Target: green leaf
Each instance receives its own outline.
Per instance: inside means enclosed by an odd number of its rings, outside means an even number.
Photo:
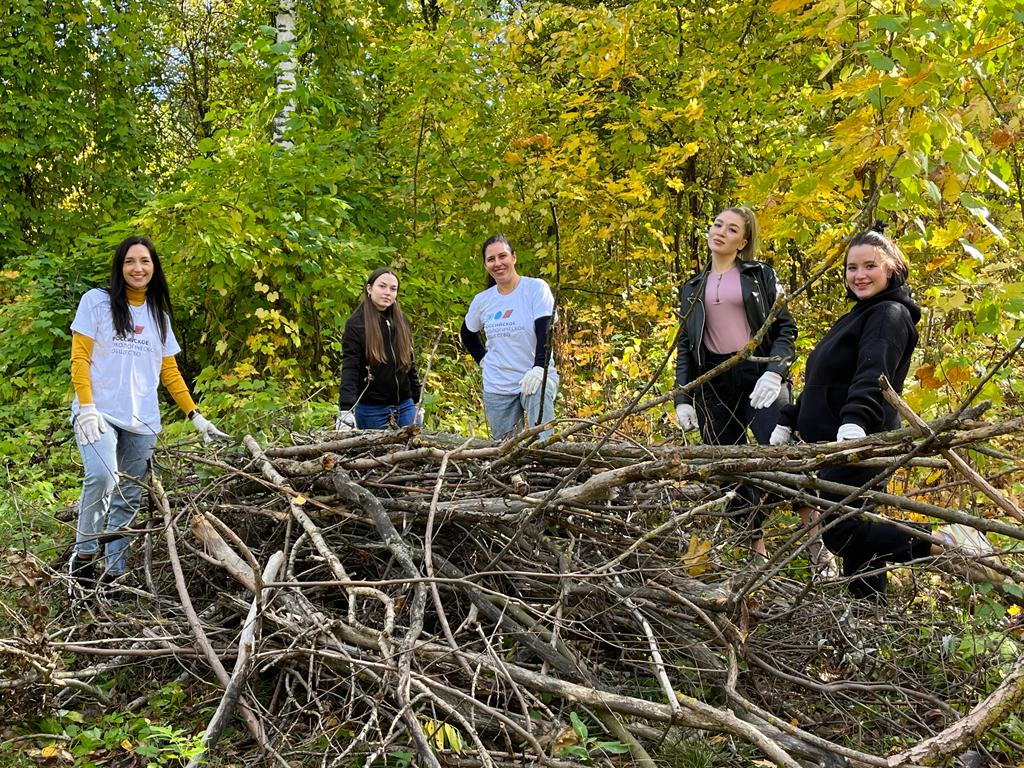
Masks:
[[[984,203],[968,193],[965,192],[960,194],[960,202],[968,211],[982,219],[987,219],[989,215],[989,209]]]
[[[891,70],[895,67],[895,63],[892,59],[878,51],[872,51],[867,53],[866,57],[869,63],[873,68],[887,72]]]

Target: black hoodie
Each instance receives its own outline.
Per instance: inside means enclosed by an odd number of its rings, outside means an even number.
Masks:
[[[844,423],[858,424],[868,434],[885,431],[899,426],[900,421],[897,411],[882,398],[878,377],[884,373],[898,393],[902,389],[919,336],[915,326],[921,316],[921,311],[900,279],[894,277],[883,291],[858,303],[837,321],[809,355],[804,376],[804,388],[796,403],[782,408],[779,424],[795,429],[804,440],[810,442],[835,440],[838,429]]]

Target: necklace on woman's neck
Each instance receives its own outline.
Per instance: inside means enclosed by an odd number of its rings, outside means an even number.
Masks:
[[[736,267],[737,259],[735,255],[729,259],[723,269],[722,263],[713,258],[712,259],[710,267],[711,272],[717,275],[723,274],[730,271]]]

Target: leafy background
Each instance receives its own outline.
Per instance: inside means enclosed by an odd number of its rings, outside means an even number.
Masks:
[[[1024,4],[1018,0],[858,0],[531,2],[468,0],[304,0],[297,5],[295,45],[277,43],[272,2],[223,0],[140,3],[16,0],[16,12],[0,15],[0,454],[3,458],[0,533],[11,547],[28,546],[49,555],[72,537],[52,515],[77,497],[79,474],[69,425],[69,325],[80,294],[104,281],[114,245],[128,233],[147,233],[158,244],[171,282],[183,368],[209,415],[228,431],[274,440],[332,423],[342,327],[370,270],[387,262],[397,267],[427,382],[428,427],[482,431],[477,373],[456,339],[464,308],[483,282],[478,245],[495,230],[507,233],[519,252],[521,272],[545,277],[556,289],[562,320],[557,339],[563,415],[586,418],[622,407],[654,380],[651,396],[671,389],[669,355],[680,283],[703,261],[706,224],[723,204],[744,203],[757,209],[764,236],[763,258],[774,264],[791,290],[804,353],[845,307],[838,264],[846,237],[872,218],[884,218],[912,263],[912,283],[926,310],[908,401],[929,417],[958,406],[994,362],[1021,338],[1024,292],[1020,253],[1024,210],[1022,103]],[[162,749],[182,735],[123,718],[88,731],[92,740],[148,737]],[[981,388],[998,415],[1019,413],[1022,385],[1012,364]],[[635,414],[623,428],[640,440],[680,439],[661,408]],[[298,63],[297,91],[278,95],[275,77],[285,59]],[[291,98],[285,146],[273,142],[273,118]],[[168,402],[166,440],[188,432]],[[1004,491],[1020,499],[1020,485],[1006,480]]]

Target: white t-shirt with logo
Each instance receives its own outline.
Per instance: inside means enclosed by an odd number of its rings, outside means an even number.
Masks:
[[[521,378],[534,366],[537,342],[534,323],[537,318],[553,315],[554,299],[551,291],[544,279],[521,277],[519,283],[511,293],[503,295],[493,286],[475,296],[471,303],[465,319],[468,330],[474,333],[484,330],[487,353],[482,360],[483,391],[496,394],[519,394]],[[558,377],[550,360],[547,375],[556,383]]]
[[[147,434],[158,433],[161,428],[157,393],[163,357],[176,355],[180,349],[167,318],[167,338],[161,343],[159,329],[150,314],[148,303],[130,307],[134,332],[123,338],[116,338],[108,293],[101,289],[92,289],[82,297],[71,327],[73,331],[93,339],[94,343],[90,367],[90,378],[95,406],[108,422],[132,432]],[[71,407],[73,413],[78,414],[79,404],[77,394]]]

